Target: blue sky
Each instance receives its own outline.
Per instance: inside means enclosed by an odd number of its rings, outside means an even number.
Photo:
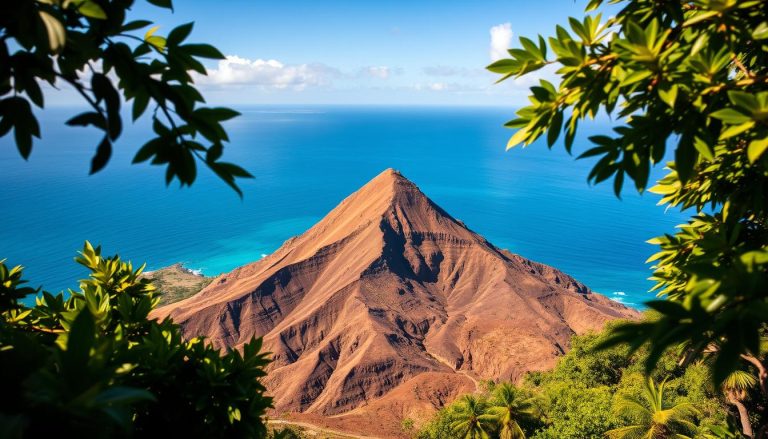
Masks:
[[[231,59],[221,63],[209,63],[210,76],[197,81],[210,101],[234,104],[387,104],[460,105],[518,105],[524,102],[527,88],[536,77],[493,86],[496,77],[483,69],[492,59],[492,28],[496,54],[519,36],[551,35],[556,24],[567,23],[567,16],[582,16],[586,0],[477,1],[434,0],[340,1],[176,0],[173,15],[139,0],[132,18],[149,18],[161,26],[159,33],[166,33],[176,25],[191,21],[196,23],[190,41],[212,43]]]

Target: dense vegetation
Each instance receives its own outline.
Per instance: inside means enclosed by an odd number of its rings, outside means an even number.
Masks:
[[[183,24],[162,37],[148,20],[126,20],[135,0],[17,0],[0,2],[0,138],[12,130],[19,153],[26,159],[32,153],[33,139],[42,135],[33,107],[44,108],[45,94],[59,87],[74,89],[92,109],[72,117],[66,124],[73,126],[92,126],[104,133],[91,162],[91,174],[103,169],[110,159],[114,142],[119,138],[123,128],[122,103],[132,102],[132,119],[136,120],[150,108],[155,137],[143,145],[135,155],[134,163],[150,160],[152,164],[165,166],[167,184],[177,178],[181,185],[191,185],[196,179],[198,163],[202,163],[240,194],[236,179],[252,177],[239,166],[219,160],[228,137],[221,123],[239,114],[231,109],[205,107],[203,97],[195,87],[193,74],[207,75],[201,59],[224,59],[223,55],[213,46],[187,42],[194,23]],[[172,0],[146,0],[151,4],[172,10]],[[136,32],[149,27],[145,33]]]
[[[679,433],[689,437],[740,437],[737,432],[738,412],[736,405],[730,402],[722,390],[714,387],[706,364],[702,362],[680,365],[674,352],[663,355],[652,375],[646,376],[644,365],[650,353],[649,349],[642,348],[631,354],[625,345],[602,350],[594,349],[612,335],[610,329],[601,333],[574,337],[572,349],[558,363],[553,371],[529,373],[518,386],[507,383],[496,384],[490,381],[483,392],[464,396],[442,410],[429,422],[422,426],[416,437],[423,439],[452,438],[527,438],[548,439],[630,438],[638,437],[671,438]],[[754,422],[762,423],[759,407],[768,403],[755,386],[746,386],[738,397]]]
[[[266,354],[260,352],[261,340],[254,339],[237,351],[219,352],[201,339],[183,340],[178,326],[168,319],[160,321],[150,319],[149,314],[159,300],[159,294],[148,280],[141,277],[142,268],[135,269],[118,257],[103,257],[100,250],[87,243],[76,261],[91,271],[89,278],[81,281],[78,291],[55,295],[25,287],[20,266],[11,268],[0,261],[0,374],[3,378],[3,390],[0,394],[0,438],[38,437],[225,437],[263,437],[266,433],[263,416],[271,402],[259,380],[268,361]],[[21,300],[32,294],[38,294],[32,307],[25,306]]]
[[[661,248],[649,261],[655,262],[653,278],[660,298],[646,304],[661,314],[661,319],[619,326],[605,344],[626,343],[634,350],[650,344],[645,367],[649,371],[662,359],[664,352],[682,349],[680,355],[687,363],[707,357],[717,387],[748,363],[763,392],[768,396],[768,368],[761,345],[768,320],[768,102],[768,9],[764,0],[610,0],[590,0],[587,13],[608,3],[619,11],[605,21],[600,14],[569,19],[570,31],[559,25],[549,40],[520,38],[521,48],[509,49],[510,56],[487,67],[505,78],[524,76],[549,65],[556,66],[557,85],[544,80],[531,88],[530,105],[520,109],[507,126],[517,129],[507,146],[529,145],[544,135],[551,148],[563,132],[565,150],[571,152],[580,122],[607,114],[614,123],[613,132],[589,137],[593,146],[579,156],[598,158],[587,179],[595,183],[611,179],[618,197],[627,178],[640,193],[647,190],[650,168],[673,156],[666,176],[649,190],[662,195],[661,205],[690,211],[691,219],[676,231],[650,240]],[[768,434],[768,426],[762,426],[762,435]]]

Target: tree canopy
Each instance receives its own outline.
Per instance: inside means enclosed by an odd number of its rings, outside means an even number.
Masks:
[[[47,88],[39,85],[46,82],[53,89],[64,85],[73,88],[92,109],[70,118],[66,125],[92,127],[103,132],[91,162],[90,173],[104,169],[110,159],[113,147],[123,129],[122,102],[132,103],[131,117],[135,121],[150,108],[154,136],[138,149],[133,162],[164,166],[166,185],[177,179],[182,186],[191,185],[196,179],[198,162],[207,167],[242,196],[235,179],[252,177],[249,173],[237,165],[221,161],[224,145],[229,139],[221,123],[238,115],[236,111],[226,108],[204,106],[205,100],[194,85],[194,74],[207,75],[201,59],[223,59],[223,55],[212,45],[187,42],[194,25],[189,23],[174,28],[164,37],[150,20],[128,19],[134,0],[17,0],[0,2],[0,137],[13,133],[19,153],[26,160],[33,151],[33,138],[41,138],[42,131],[32,107],[44,108]],[[171,0],[146,0],[155,6],[172,9]]]
[[[660,434],[660,430],[669,426],[671,431],[681,434],[686,430],[698,438],[739,438],[737,426],[742,409],[758,424],[763,423],[763,415],[759,409],[766,401],[759,392],[749,388],[738,396],[743,406],[737,410],[724,394],[713,385],[708,366],[700,361],[686,366],[679,364],[675,352],[668,352],[659,359],[658,366],[648,377],[643,367],[651,351],[645,346],[630,354],[627,346],[617,346],[602,350],[595,349],[611,336],[615,322],[602,332],[573,337],[570,350],[558,362],[553,370],[529,373],[518,383],[492,383],[474,395],[476,400],[487,401],[475,415],[478,420],[481,415],[493,415],[485,430],[491,438],[506,438],[504,410],[497,407],[509,407],[511,399],[517,407],[509,412],[520,429],[516,437],[539,439],[605,439],[608,432],[622,438],[621,433],[647,433],[652,429],[658,434],[653,437],[676,437]],[[418,439],[459,438],[463,432],[450,429],[455,422],[465,419],[460,397],[428,421],[419,423]]]
[[[765,1],[759,0],[610,0],[591,0],[584,19],[569,18],[569,29],[557,25],[553,37],[520,38],[521,47],[509,49],[509,57],[487,66],[505,79],[524,76],[551,64],[555,68],[556,84],[543,79],[530,89],[530,104],[520,109],[507,126],[516,130],[507,146],[528,145],[544,136],[550,149],[564,133],[564,148],[571,153],[580,123],[607,114],[612,119],[613,131],[589,137],[592,146],[578,156],[597,160],[587,179],[595,184],[611,179],[617,197],[628,180],[639,193],[648,189],[650,170],[672,156],[666,176],[649,190],[662,196],[660,204],[689,211],[692,217],[676,231],[650,240],[661,248],[649,261],[655,263],[653,277],[659,298],[646,305],[662,314],[659,320],[630,323],[618,328],[609,343],[627,342],[635,349],[648,342],[652,347],[646,363],[650,370],[666,350],[686,345],[685,359],[690,362],[705,352],[714,353],[713,379],[720,384],[739,366],[740,358],[749,358],[758,370],[765,389],[768,378],[760,342],[768,320],[768,153],[768,16]],[[607,3],[619,11],[610,19],[591,12]]]

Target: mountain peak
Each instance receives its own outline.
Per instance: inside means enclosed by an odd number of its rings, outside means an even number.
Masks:
[[[396,194],[400,194],[404,192],[413,193],[418,193],[424,196],[415,184],[396,170],[392,168],[388,168],[372,179],[348,198],[355,198],[361,201],[369,197],[380,197],[383,195],[389,197]]]
[[[400,171],[393,168],[387,168],[378,175],[371,180],[372,181],[382,178],[391,179],[393,180],[404,179],[408,180],[402,175]]]
[[[170,316],[181,325],[186,337],[205,335],[218,347],[237,348],[254,336],[262,337],[273,358],[265,384],[275,396],[275,410],[338,416],[358,408],[403,405],[396,397],[428,383],[448,400],[460,391],[471,390],[479,379],[517,379],[526,371],[549,368],[568,347],[571,335],[598,329],[609,319],[637,317],[637,313],[596,293],[561,271],[500,250],[452,218],[398,171],[388,168],[348,197],[304,234],[288,240],[273,254],[221,276],[195,296],[154,311],[154,317]],[[417,395],[405,399],[422,402]]]
[[[435,227],[434,221],[456,222],[451,217],[436,205],[412,182],[395,169],[389,168],[379,174],[346,198],[335,208],[303,236],[318,235],[320,244],[326,245],[333,241],[340,239],[372,224],[378,224],[383,221],[410,227],[419,227],[419,230],[428,231]]]

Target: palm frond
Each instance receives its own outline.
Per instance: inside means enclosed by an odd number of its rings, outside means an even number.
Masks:
[[[757,380],[755,376],[748,372],[743,370],[736,370],[726,377],[722,384],[722,388],[727,391],[735,391],[740,392],[748,390],[757,384]]]
[[[646,435],[647,431],[645,426],[641,425],[632,425],[628,426],[621,427],[607,431],[605,434],[609,439],[641,439]]]

